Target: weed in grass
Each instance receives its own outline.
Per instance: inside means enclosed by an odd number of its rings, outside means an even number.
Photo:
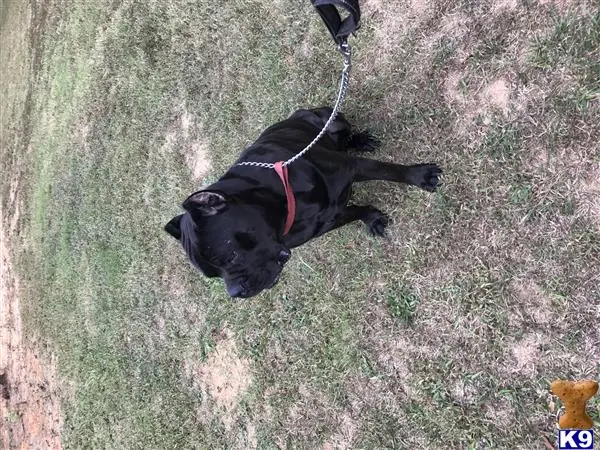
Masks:
[[[413,322],[414,316],[419,300],[417,296],[404,286],[399,286],[387,294],[387,305],[391,315],[395,318],[407,324],[411,324]]]
[[[516,205],[521,205],[525,204],[530,200],[531,196],[531,185],[527,184],[522,184],[520,185],[511,185],[509,192],[509,201]]]
[[[452,39],[448,38],[442,38],[437,44],[437,48],[434,50],[433,61],[432,63],[434,68],[443,68],[446,64],[449,59],[453,56],[456,50],[456,43]]]
[[[517,130],[510,126],[506,126],[496,125],[486,136],[482,146],[482,150],[494,158],[498,161],[503,162],[511,160],[517,156],[520,149],[519,136]]]

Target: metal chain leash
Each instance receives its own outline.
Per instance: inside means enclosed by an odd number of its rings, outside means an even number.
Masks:
[[[320,132],[303,150],[283,163],[283,166],[287,166],[294,162],[305,154],[321,139],[336,117],[340,109],[345,98],[349,82],[349,75],[351,67],[351,47],[347,42],[343,42],[338,48],[341,54],[343,55],[344,63],[339,90],[335,105],[329,118]],[[241,162],[236,165],[263,167],[261,168],[273,168],[275,167],[274,163],[256,162]]]

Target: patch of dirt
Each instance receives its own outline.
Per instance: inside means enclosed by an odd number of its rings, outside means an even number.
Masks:
[[[440,25],[440,32],[436,34],[437,40],[446,37],[451,37],[460,42],[470,30],[472,19],[467,15],[459,12],[455,12],[447,15],[442,18]],[[463,60],[463,58],[459,58],[459,60]]]
[[[433,11],[432,6],[432,2],[425,0],[410,0],[409,5],[409,9],[412,17],[418,20],[424,20],[430,16]]]
[[[197,118],[184,107],[182,107],[178,120],[171,125],[165,136],[165,140],[161,152],[169,154],[177,150],[183,156],[191,174],[193,181],[199,181],[207,174],[211,167],[210,154],[209,155],[210,144],[202,134],[202,129],[201,125],[197,123]]]
[[[188,155],[188,165],[191,169],[194,180],[198,180],[202,178],[208,171],[211,167],[208,155],[208,146],[206,143],[194,142],[190,147]]]
[[[321,450],[347,450],[353,448],[353,443],[358,427],[357,423],[348,414],[344,414],[341,419],[340,424],[335,434],[322,446]]]
[[[193,180],[199,180],[210,170],[211,166],[209,155],[210,144],[205,140],[200,138],[201,128],[196,123],[194,116],[189,111],[185,110],[181,116],[181,128],[185,142],[189,142],[188,146],[181,149],[185,156],[188,166],[192,172]]]
[[[542,340],[540,336],[531,333],[510,347],[513,363],[514,364],[507,364],[507,368],[508,372],[522,374],[528,376],[532,376],[537,372],[540,361]]]
[[[495,111],[499,111],[504,115],[508,115],[511,96],[511,88],[507,79],[503,77],[498,78],[486,84],[482,85],[477,89],[472,88],[468,89],[462,87],[461,83],[465,77],[465,73],[458,71],[450,71],[444,82],[444,95],[447,101],[451,106],[458,107],[463,117],[460,120],[465,123],[471,123],[475,117],[479,115],[483,117],[484,121],[490,118]]]
[[[184,373],[198,385],[202,392],[208,393],[218,408],[223,410],[222,420],[227,429],[231,429],[237,417],[237,407],[239,399],[247,390],[251,384],[250,369],[250,360],[239,357],[235,342],[231,331],[225,329],[219,334],[215,349],[204,363],[199,364],[195,361],[187,361],[184,365]]]
[[[549,151],[547,148],[540,145],[532,146],[528,153],[527,158],[524,164],[527,169],[531,172],[534,172],[538,169],[542,169],[548,164],[549,160]]]
[[[464,73],[460,71],[450,71],[444,81],[444,95],[446,99],[450,104],[455,103],[462,104],[466,102],[466,98],[464,93],[461,88],[461,82],[464,77]]]
[[[492,10],[493,13],[497,13],[501,12],[505,10],[509,10],[510,11],[516,9],[519,5],[519,0],[498,0],[493,3],[491,11]]]
[[[485,409],[484,416],[498,427],[504,429],[514,426],[515,416],[515,407],[505,398],[501,398],[487,404]]]
[[[506,79],[500,78],[493,81],[483,88],[479,96],[480,103],[484,109],[497,108],[506,114],[508,112],[508,108],[510,96],[510,88]]]
[[[537,284],[530,280],[516,280],[511,284],[511,289],[516,300],[523,308],[527,317],[523,317],[517,321],[520,325],[524,321],[528,321],[538,325],[548,325],[552,323],[554,319],[552,304],[551,300],[545,295]]]
[[[433,10],[432,3],[425,0],[392,1],[372,0],[365,0],[361,7],[364,22],[376,21],[376,26],[375,31],[379,45],[368,52],[373,51],[380,57],[384,56],[389,57],[390,53],[396,55],[398,51],[404,53],[400,45],[401,41],[409,34],[430,18],[433,14]]]
[[[40,343],[26,334],[23,328],[20,308],[19,281],[13,269],[11,258],[12,253],[11,240],[15,238],[19,212],[17,196],[18,184],[14,179],[10,188],[8,208],[13,213],[9,214],[0,207],[0,398],[0,417],[2,424],[0,435],[2,447],[6,449],[23,448],[45,448],[60,449],[63,420],[60,404],[60,388],[55,369],[56,362],[53,356],[47,357],[40,349]]]
[[[250,423],[246,425],[246,441],[248,445],[248,447],[252,449],[256,449],[258,447],[258,443],[256,433],[256,427],[254,424]]]
[[[583,145],[575,142],[570,145],[551,148],[546,144],[534,141],[528,156],[525,162],[527,170],[533,173],[548,177],[547,185],[557,184],[558,179],[569,187],[568,192],[573,194],[581,207],[580,212],[589,211],[595,197],[596,181],[593,174],[600,170],[600,165],[595,161],[593,137],[590,133],[590,145]],[[543,127],[543,133],[551,132],[550,127]]]
[[[332,437],[330,441],[332,448],[337,449],[349,449],[353,448],[352,444],[354,440],[358,427],[356,421],[352,419],[349,415],[345,414],[342,417],[341,422],[337,431]]]
[[[484,139],[490,126],[499,115],[506,119],[511,119],[518,107],[512,99],[515,95],[507,76],[502,76],[488,82],[484,79],[478,80],[467,80],[467,72],[457,71],[450,71],[444,82],[444,97],[448,105],[456,113],[456,117],[453,128],[457,134],[467,138],[470,147],[475,148],[480,146]]]
[[[389,333],[394,327],[394,320],[389,314],[386,307],[382,304],[376,304],[371,308],[366,319],[366,323],[380,323],[385,325],[380,328],[368,328],[367,332],[369,347],[375,358],[380,370],[394,380],[400,392],[409,399],[418,399],[420,396],[411,372],[411,364],[412,360],[424,354],[433,354],[433,352],[429,353],[430,349],[426,344],[415,345],[412,339],[401,333]]]

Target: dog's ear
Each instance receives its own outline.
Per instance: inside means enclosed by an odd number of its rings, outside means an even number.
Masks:
[[[181,219],[183,215],[178,215],[172,219],[165,225],[164,230],[176,239],[179,240],[181,239],[181,232],[180,225]]]
[[[198,212],[204,216],[211,216],[217,214],[227,206],[226,200],[222,195],[215,192],[207,191],[199,191],[189,196],[182,205],[183,208],[193,214]]]

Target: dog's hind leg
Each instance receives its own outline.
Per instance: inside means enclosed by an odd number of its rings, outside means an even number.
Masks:
[[[346,118],[340,111],[327,130],[327,134],[333,141],[339,151],[372,151],[379,147],[380,143],[373,135],[368,132],[353,132],[352,126]],[[331,107],[323,107],[307,111],[303,109],[301,113],[307,121],[309,121],[319,128],[322,128],[329,119],[333,111]]]
[[[327,134],[334,142],[338,151],[372,151],[379,147],[380,143],[373,135],[368,132],[353,132],[352,126],[341,111],[332,122],[327,130]],[[329,119],[333,111],[329,106],[315,109],[309,111],[308,119],[321,129]]]
[[[433,193],[437,188],[439,181],[439,177],[442,171],[436,164],[420,164],[408,166],[355,157],[349,158],[356,164],[355,175],[353,181],[358,182],[364,181],[379,180],[398,182],[404,183],[416,186]]]

